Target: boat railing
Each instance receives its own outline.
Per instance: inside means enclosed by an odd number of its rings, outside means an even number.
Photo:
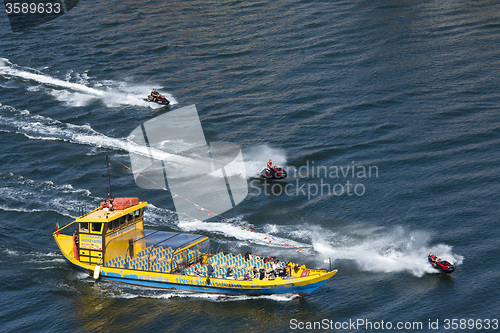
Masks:
[[[76,221],[74,221],[70,222],[70,223],[66,225],[61,228],[57,228],[57,230],[53,232],[53,235],[57,234],[62,231],[62,230],[66,228],[74,223],[76,223]]]

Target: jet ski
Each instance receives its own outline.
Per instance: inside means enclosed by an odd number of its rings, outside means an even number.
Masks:
[[[164,97],[166,96],[161,95],[156,98],[156,101],[150,94],[145,101],[153,102],[158,104],[165,105],[169,105],[170,103],[170,101],[169,100]]]
[[[281,167],[277,166],[275,166],[271,168],[264,168],[261,172],[261,176],[262,178],[271,179],[283,179],[287,177],[287,173],[285,169]]]
[[[448,261],[442,260],[439,258],[435,258],[434,261],[432,257],[429,253],[428,260],[429,264],[430,263],[432,267],[436,269],[442,273],[446,273],[447,274],[452,273],[455,269],[454,265]]]

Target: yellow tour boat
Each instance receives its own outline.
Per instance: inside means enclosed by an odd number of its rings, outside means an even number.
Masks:
[[[221,253],[209,254],[209,237],[200,235],[144,229],[143,214],[148,202],[141,202],[136,198],[115,198],[104,202],[97,208],[54,232],[53,236],[66,260],[74,267],[91,275],[96,279],[100,279],[147,287],[225,294],[245,295],[294,294],[304,295],[314,291],[335,274],[337,270],[331,271],[307,268],[303,265],[288,262],[278,269],[260,258],[245,258],[241,254]],[[66,230],[72,230],[74,225],[74,234],[67,234]],[[260,272],[254,274],[255,269]]]

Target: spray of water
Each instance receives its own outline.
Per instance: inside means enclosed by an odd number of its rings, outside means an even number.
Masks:
[[[9,79],[14,79],[26,81],[32,84],[27,89],[31,91],[39,91],[48,93],[58,100],[68,105],[75,106],[83,106],[98,100],[110,107],[115,107],[125,105],[139,106],[143,107],[158,108],[163,107],[155,103],[151,103],[144,100],[151,90],[151,86],[143,84],[135,84],[126,82],[112,81],[92,82],[86,73],[81,74],[70,71],[63,80],[48,75],[31,68],[22,68],[10,62],[8,59],[0,58],[0,76]],[[171,102],[171,106],[177,104],[176,99],[171,95],[165,92],[165,97]],[[162,87],[155,85],[161,91]]]
[[[397,226],[391,229],[383,228],[369,228],[365,226],[352,226],[349,232],[335,233],[329,232],[319,228],[310,228],[310,236],[315,250],[322,259],[343,260],[353,262],[361,271],[390,273],[401,272],[408,272],[418,277],[428,273],[439,273],[427,263],[427,256],[430,251],[437,253],[440,257],[452,262],[456,265],[461,265],[463,257],[452,252],[452,247],[444,244],[431,245],[432,238],[430,233],[424,231],[412,230],[402,226]]]
[[[282,167],[286,167],[287,160],[286,155],[286,151],[283,149],[272,147],[268,144],[263,144],[261,145],[255,146],[244,149],[243,154],[244,159],[245,163],[246,174],[250,177],[255,177],[259,175],[262,170],[266,165],[269,159],[272,159],[273,163]]]
[[[160,160],[165,159],[174,162],[182,163],[185,158],[158,150],[131,143],[127,139],[110,137],[94,130],[90,125],[75,125],[70,123],[66,123],[47,117],[30,113],[28,110],[19,110],[10,106],[4,105],[0,105],[0,131],[20,133],[33,140],[61,141],[70,142],[75,144],[86,145],[96,148],[106,148],[131,152],[148,157],[152,153],[154,157]]]

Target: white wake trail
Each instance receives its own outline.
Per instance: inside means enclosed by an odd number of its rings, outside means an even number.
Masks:
[[[427,232],[410,230],[401,226],[397,226],[391,229],[381,228],[371,230],[367,227],[353,226],[348,233],[333,233],[322,230],[311,230],[311,237],[314,249],[325,259],[353,261],[361,271],[389,273],[400,272],[408,272],[419,278],[426,273],[438,273],[438,271],[432,268],[427,261],[427,256],[430,251],[434,252],[444,259],[452,262],[456,265],[460,265],[463,261],[463,256],[453,253],[451,246],[444,244],[431,245],[431,234]]]
[[[33,73],[28,71],[18,69],[13,66],[8,60],[4,58],[0,58],[0,75],[7,76],[22,78],[27,80],[31,80],[51,86],[70,89],[76,91],[82,92],[93,95],[98,96],[103,96],[105,92],[92,88],[88,87],[82,84],[73,83],[55,78],[46,75]]]
[[[0,76],[10,79],[13,78],[34,82],[38,85],[43,85],[49,94],[53,96],[58,100],[72,106],[84,106],[96,100],[99,100],[109,107],[114,107],[122,105],[128,105],[154,108],[162,108],[159,104],[148,102],[144,100],[152,89],[148,87],[144,84],[132,84],[125,82],[108,81],[104,82],[96,82],[93,88],[85,84],[88,79],[86,72],[83,76],[75,72],[76,79],[83,83],[70,82],[72,71],[66,75],[66,80],[59,79],[30,68],[23,69],[12,63],[7,58],[0,58]],[[173,106],[177,103],[176,99],[167,93],[163,93]],[[38,86],[27,87],[28,90],[33,91],[41,90]]]
[[[167,160],[180,163],[184,163],[184,157],[168,153],[161,150],[135,144],[125,138],[116,138],[110,137],[93,129],[90,125],[77,125],[69,123],[64,123],[57,120],[39,115],[33,115],[27,110],[20,111],[10,106],[0,105],[0,130],[22,134],[32,140],[62,141],[69,142],[76,144],[85,145],[95,148],[105,148],[135,153],[147,157],[152,156],[156,159],[161,160]]]

